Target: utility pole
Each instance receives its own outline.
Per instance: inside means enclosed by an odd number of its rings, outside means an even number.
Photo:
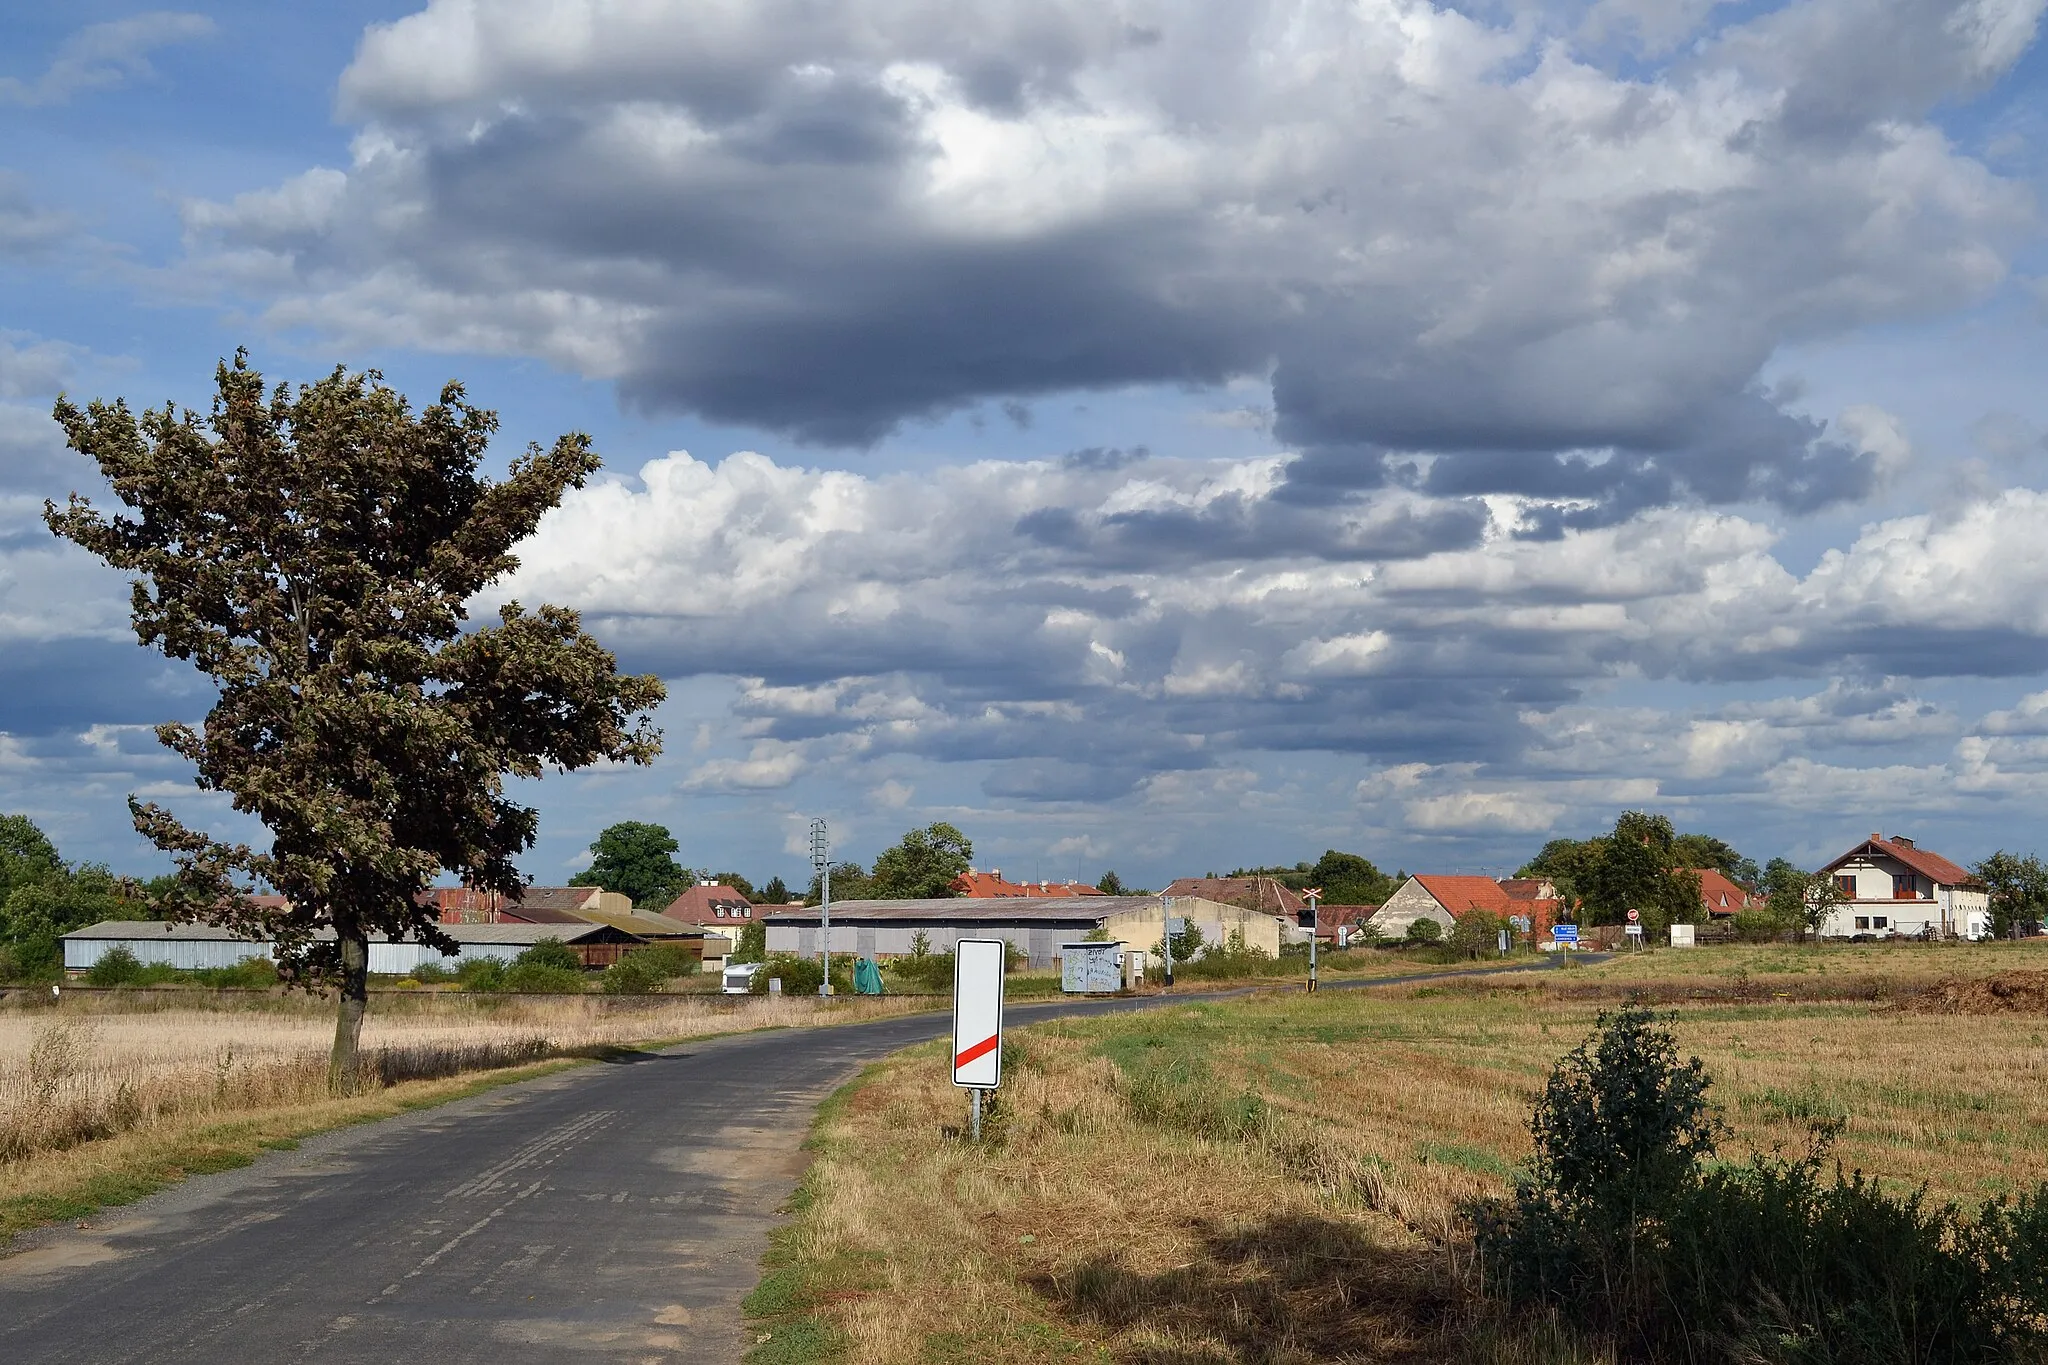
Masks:
[[[819,989],[820,996],[829,996],[833,993],[830,978],[830,879],[829,840],[827,824],[823,818],[815,818],[810,825],[810,840],[812,861],[821,878],[821,929],[823,980]]]
[[[1309,888],[1302,893],[1308,904],[1308,926],[1311,932],[1310,941],[1308,991],[1313,994],[1317,988],[1317,903],[1322,893],[1322,888]]]

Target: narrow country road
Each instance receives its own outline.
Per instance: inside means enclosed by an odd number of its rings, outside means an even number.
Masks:
[[[238,1365],[242,1362],[378,1362],[737,1361],[742,1352],[739,1300],[755,1285],[767,1235],[804,1165],[800,1146],[818,1102],[866,1062],[945,1032],[946,1016],[930,1014],[861,1024],[730,1036],[620,1063],[587,1066],[376,1124],[325,1135],[239,1171],[195,1178],[133,1207],[106,1211],[87,1226],[30,1235],[27,1249],[0,1260],[0,1361]],[[1010,1024],[1213,998],[1179,991],[1169,997],[1011,1006]]]

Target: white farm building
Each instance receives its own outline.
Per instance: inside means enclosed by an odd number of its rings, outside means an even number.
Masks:
[[[1820,927],[1821,937],[1928,935],[1936,937],[1984,938],[1991,931],[1988,891],[1968,869],[1930,851],[1918,848],[1912,839],[1898,834],[1886,839],[1875,834],[1821,868],[1845,899]]]

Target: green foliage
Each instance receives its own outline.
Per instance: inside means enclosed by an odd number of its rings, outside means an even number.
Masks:
[[[493,625],[469,621],[470,603],[518,565],[512,549],[600,465],[587,437],[574,433],[513,460],[501,482],[479,476],[497,417],[470,405],[456,383],[418,414],[375,373],[334,372],[314,384],[270,391],[242,353],[218,366],[210,415],[164,407],[137,415],[123,402],[54,406],[71,447],[91,460],[133,516],[107,515],[79,496],[44,510],[49,528],[133,578],[132,619],[139,641],[194,665],[216,689],[204,726],[162,725],[158,738],[195,766],[197,782],[263,822],[271,835],[263,851],[189,828],[161,806],[130,803],[136,829],[178,861],[182,912],[274,938],[285,970],[298,979],[342,979],[335,1075],[349,1074],[365,984],[366,936],[374,932],[450,946],[420,895],[445,868],[467,885],[514,895],[524,883],[513,860],[534,843],[537,813],[508,799],[505,778],[611,762],[650,763],[660,744],[644,717],[666,694],[654,676],[624,676],[571,610],[506,603]],[[233,894],[251,880],[283,893],[289,909],[264,908]]]
[[[748,898],[757,904],[766,905],[781,905],[789,903],[790,893],[782,878],[778,875],[770,878],[767,883],[760,888],[758,894],[749,894]]]
[[[526,963],[516,963],[505,971],[497,986],[498,990],[509,993],[548,994],[582,994],[586,988],[584,974],[580,969],[570,970],[559,967]]]
[[[1695,870],[1716,869],[1738,885],[1750,889],[1758,888],[1764,875],[1753,860],[1742,855],[1723,840],[1715,836],[1693,833],[1675,835],[1673,846],[1680,865]]]
[[[1555,1313],[1612,1336],[1626,1359],[1778,1365],[2037,1360],[2048,1343],[2048,1195],[2042,1188],[2013,1203],[1994,1201],[1973,1217],[1954,1205],[1929,1206],[1922,1190],[1899,1195],[1825,1160],[1837,1123],[1816,1124],[1813,1147],[1802,1161],[1760,1155],[1737,1167],[1711,1161],[1722,1128],[1707,1100],[1708,1080],[1697,1058],[1680,1064],[1675,1042],[1647,1011],[1633,1008],[1602,1018],[1595,1038],[1560,1062],[1531,1121],[1536,1150],[1532,1169],[1511,1198],[1470,1208],[1487,1290],[1517,1306]]]
[[[114,877],[106,867],[94,864],[67,865],[33,821],[22,815],[0,816],[0,877],[7,887],[0,901],[0,948],[5,950],[6,961],[0,964],[0,979],[49,979],[62,971],[62,934],[102,920],[143,917],[136,883]]]
[[[1986,887],[1989,894],[1992,935],[2001,938],[2036,933],[2048,916],[2048,868],[2034,855],[2021,856],[2010,854],[2001,849],[1975,865],[1973,870]]]
[[[648,961],[646,952],[628,953],[603,971],[599,980],[600,990],[606,995],[640,995],[656,992],[674,974],[662,970],[660,964]]]
[[[465,989],[482,993],[495,991],[501,988],[507,965],[495,957],[481,957],[463,961],[457,966],[455,974],[456,979]]]
[[[1121,896],[1127,894],[1126,889],[1114,869],[1105,871],[1095,887],[1105,895],[1112,896]]]
[[[144,966],[131,950],[124,945],[118,944],[101,956],[97,962],[87,971],[85,979],[89,985],[109,987],[134,984],[140,980],[144,972]]]
[[[1746,942],[1761,943],[1775,940],[1787,929],[1788,923],[1775,909],[1764,907],[1751,907],[1739,911],[1731,917],[1730,925],[1737,937]]]
[[[513,965],[539,967],[580,973],[584,966],[583,958],[575,949],[555,938],[544,937],[518,954]]]
[[[456,973],[443,964],[431,961],[424,961],[415,967],[410,974],[413,979],[423,984],[436,984],[445,983],[456,979]]]
[[[867,870],[858,862],[846,861],[831,866],[832,893],[835,901],[842,901],[874,898],[876,893]],[[809,882],[806,904],[817,905],[822,901],[822,876],[815,872]]]
[[[1241,928],[1233,928],[1221,943],[1210,945],[1197,956],[1183,963],[1177,956],[1176,971],[1194,979],[1228,980],[1269,975],[1278,970],[1279,962],[1273,955],[1256,946],[1248,944]]]
[[[1497,957],[1499,953],[1499,933],[1508,926],[1504,918],[1482,910],[1469,910],[1456,920],[1446,945],[1458,957],[1466,960]]]
[[[946,898],[955,895],[949,883],[966,872],[973,855],[973,844],[958,828],[946,822],[935,822],[924,829],[907,831],[900,842],[877,856],[873,869],[869,894],[872,898],[897,900]]]
[[[753,975],[749,988],[752,994],[763,995],[768,993],[768,981],[773,978],[781,980],[783,993],[790,996],[815,995],[823,981],[823,969],[817,957],[801,957],[790,954],[777,954],[767,958],[763,967]],[[852,959],[844,955],[835,955],[833,959],[833,985],[836,993],[853,994]]]
[[[756,920],[743,924],[734,947],[727,960],[731,963],[761,962],[765,957],[765,925]]]
[[[570,879],[573,886],[595,886],[628,896],[636,907],[661,910],[692,884],[693,877],[673,856],[680,846],[665,826],[628,820],[606,827],[589,847],[593,859],[588,867]]]
[[[1171,955],[1176,971],[1197,959],[1204,946],[1204,939],[1200,929],[1193,919],[1184,917],[1184,929],[1179,933],[1171,936]],[[1153,961],[1158,962],[1163,960],[1168,941],[1164,938],[1153,944],[1150,950]]]
[[[0,815],[0,901],[4,901],[16,887],[45,881],[64,872],[64,865],[54,844],[28,816],[17,814]]]
[[[914,943],[912,955],[893,959],[885,964],[885,970],[904,987],[917,991],[931,992],[950,991],[955,971],[955,956],[951,953],[918,952]]]
[[[1405,935],[1405,942],[1410,945],[1432,945],[1440,942],[1443,937],[1442,926],[1434,919],[1427,916],[1419,916],[1408,925]]]
[[[709,874],[707,878],[710,882],[734,889],[749,901],[758,903],[756,889],[749,879],[738,873],[729,871]]]

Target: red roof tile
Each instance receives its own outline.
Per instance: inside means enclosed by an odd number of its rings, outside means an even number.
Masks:
[[[953,879],[949,886],[958,896],[973,899],[1009,898],[1063,898],[1077,896],[1096,896],[1104,894],[1094,886],[1078,882],[1010,882],[1001,876],[999,869],[982,872],[971,869]]]
[[[1194,897],[1276,914],[1295,915],[1306,906],[1299,894],[1268,876],[1229,878],[1185,878],[1176,880],[1162,891],[1163,896]]]
[[[752,903],[735,888],[717,884],[693,886],[674,899],[661,913],[668,917],[688,924],[725,927],[737,921],[746,922],[755,918]]]
[[[1751,904],[1754,898],[1751,893],[1716,869],[1697,869],[1696,874],[1700,880],[1702,904],[1710,914],[1731,915]]]
[[[1822,868],[1821,873],[1830,872],[1851,859],[1867,852],[1892,857],[1938,884],[1954,886],[1979,884],[1977,877],[1966,868],[1942,856],[1897,841],[1898,835],[1889,840],[1873,834],[1869,839],[1846,852]]]

